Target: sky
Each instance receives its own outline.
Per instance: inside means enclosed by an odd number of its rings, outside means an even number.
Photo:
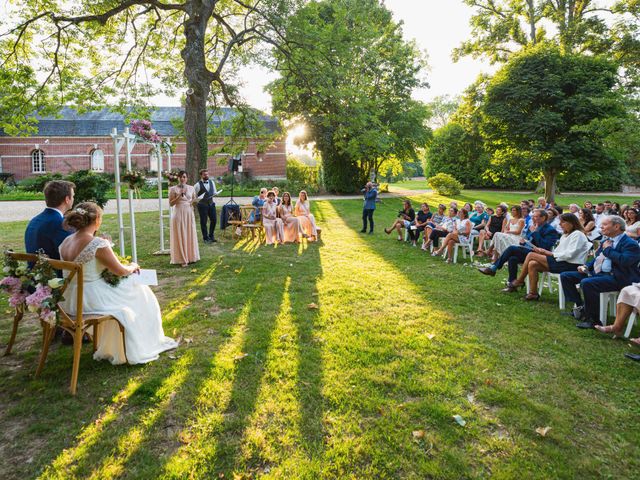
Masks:
[[[456,63],[451,60],[451,51],[470,36],[471,28],[468,23],[472,13],[471,8],[463,4],[462,0],[385,0],[385,4],[393,13],[396,20],[403,22],[404,35],[407,40],[415,39],[419,48],[427,53],[430,70],[425,75],[431,88],[414,91],[414,98],[427,102],[440,95],[454,95],[461,94],[467,86],[471,84],[481,72],[491,72],[495,70],[485,61],[465,58]],[[264,90],[264,86],[277,77],[275,73],[259,67],[245,68],[239,77],[245,79],[241,93],[250,105],[267,112],[271,112],[271,97]],[[157,100],[164,105],[178,105],[178,99],[163,98]]]

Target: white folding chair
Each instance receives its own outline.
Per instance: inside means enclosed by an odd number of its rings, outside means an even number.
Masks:
[[[602,325],[605,326],[607,325],[607,307],[611,316],[615,316],[616,312],[616,304],[618,296],[619,291],[614,291],[610,292],[601,292],[599,295],[599,320]]]
[[[631,334],[631,332],[637,318],[637,311],[634,309],[631,314],[628,321],[626,330],[624,336],[625,338],[629,338]]]
[[[459,247],[461,247],[462,248],[463,258],[467,257],[465,248],[469,251],[470,260],[473,261],[473,242],[470,238],[470,241],[466,243],[456,243],[454,248],[453,263],[457,263],[458,251]]]

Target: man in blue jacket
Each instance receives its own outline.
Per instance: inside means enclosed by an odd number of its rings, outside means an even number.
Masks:
[[[373,214],[375,210],[376,206],[377,191],[372,182],[368,182],[362,192],[364,195],[364,202],[362,218],[363,222],[363,227],[360,233],[365,233],[367,230],[367,218],[369,222],[369,234],[373,234],[374,223],[373,218]]]
[[[594,259],[585,266],[578,267],[578,271],[561,273],[560,278],[565,297],[576,305],[573,312],[575,318],[582,321],[575,326],[579,328],[592,329],[599,318],[599,294],[603,292],[618,291],[632,283],[640,282],[640,246],[637,241],[629,237],[625,233],[626,224],[622,217],[613,215],[604,217],[601,224],[601,231],[604,236],[603,242],[595,255]],[[584,297],[584,302],[576,288],[579,283]]]
[[[73,206],[75,184],[67,181],[56,180],[46,183],[44,190],[46,207],[44,211],[31,219],[25,232],[25,245],[27,253],[35,253],[42,251],[51,259],[60,259],[58,248],[64,239],[72,233],[63,229],[62,224],[65,213]]]
[[[532,246],[539,247],[547,250],[551,250],[559,238],[559,233],[547,222],[548,216],[547,211],[543,209],[535,209],[532,215],[531,223],[525,232],[524,236],[519,245],[508,247],[502,254],[496,262],[489,267],[478,269],[481,273],[492,276],[507,263],[508,265],[509,276],[508,280],[510,284],[517,278],[518,272],[518,265],[524,263],[528,254],[532,252]],[[502,291],[507,292],[511,292],[515,291],[515,287],[508,286]]]

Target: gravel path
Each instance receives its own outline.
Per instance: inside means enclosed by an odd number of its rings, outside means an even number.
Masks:
[[[42,211],[45,207],[44,201],[4,201],[0,203],[0,222],[22,221],[29,220]],[[139,199],[134,201],[134,208],[135,212],[146,212],[158,210],[158,199]],[[382,198],[391,198],[405,196],[422,194],[428,192],[425,190],[396,190],[392,193],[384,193],[379,196]],[[342,196],[334,195],[318,195],[311,198],[312,201],[325,200],[343,200],[362,199],[362,195],[346,195]],[[117,213],[117,206],[115,200],[109,200],[105,208],[105,214],[113,214]],[[239,205],[251,203],[252,197],[235,197],[234,199]],[[216,203],[218,207],[224,205],[229,199],[221,196]],[[123,200],[123,204],[124,213],[128,212],[128,202]],[[164,208],[168,209],[168,200],[164,198],[163,202]]]

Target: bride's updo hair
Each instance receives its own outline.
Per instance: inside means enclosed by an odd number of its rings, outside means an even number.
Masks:
[[[96,204],[92,202],[82,202],[74,207],[73,209],[66,212],[63,223],[63,228],[68,229],[68,227],[77,230],[84,228],[96,222],[97,219],[102,217],[103,213],[102,209]]]

